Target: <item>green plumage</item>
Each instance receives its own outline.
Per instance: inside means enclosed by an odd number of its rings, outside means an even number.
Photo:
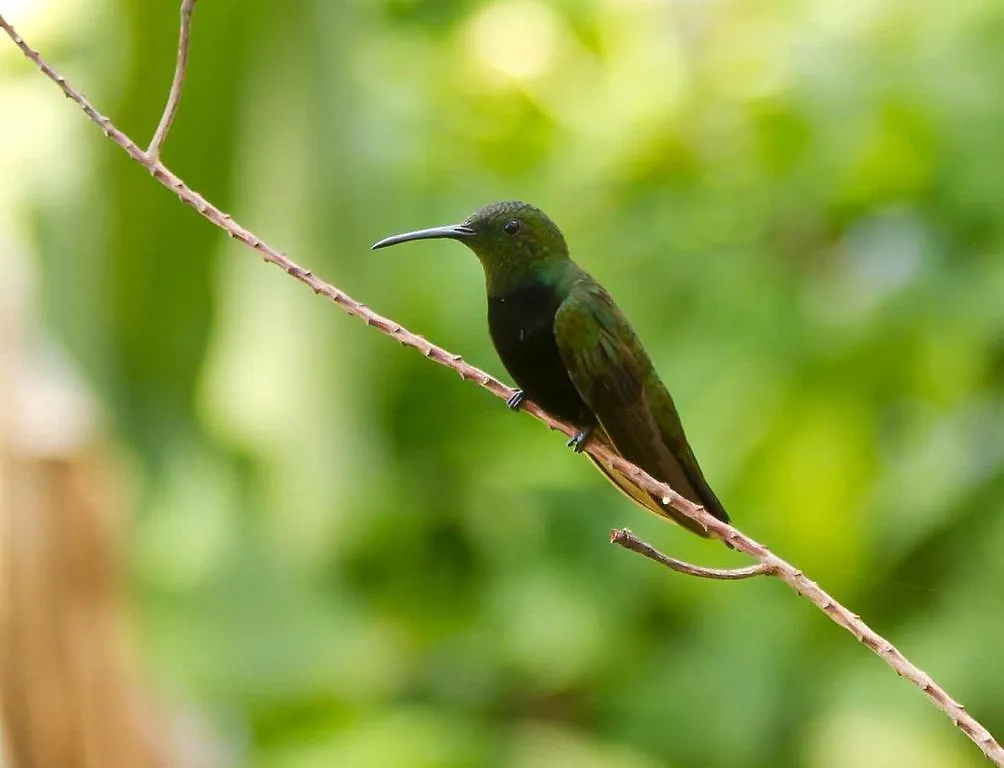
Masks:
[[[504,202],[485,207],[459,225],[423,230],[387,238],[374,245],[374,249],[417,239],[445,238],[461,240],[475,252],[482,264],[486,278],[489,329],[500,358],[525,395],[556,417],[575,423],[581,431],[574,443],[579,451],[587,438],[601,441],[719,519],[729,521],[726,512],[705,479],[686,438],[675,404],[630,324],[605,289],[570,259],[563,235],[541,210],[524,203]],[[703,536],[705,530],[620,475],[593,461],[602,473],[634,502]],[[521,396],[510,403],[517,407]]]

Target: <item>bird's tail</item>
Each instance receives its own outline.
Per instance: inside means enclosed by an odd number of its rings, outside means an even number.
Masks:
[[[633,502],[663,518],[669,519],[701,537],[709,538],[707,531],[695,521],[669,506],[662,504],[659,497],[644,490],[627,476],[606,466],[592,456],[587,454],[594,465],[612,484]],[[703,504],[709,513],[728,523],[728,517],[718,501],[712,493],[711,504],[704,503],[700,500],[690,499],[697,504]],[[619,453],[602,427],[597,426],[592,433],[591,439],[599,441],[616,453]],[[685,489],[673,489],[685,494]]]

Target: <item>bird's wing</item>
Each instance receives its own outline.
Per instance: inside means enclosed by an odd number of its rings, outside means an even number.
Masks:
[[[724,520],[729,518],[705,481],[685,438],[669,393],[661,383],[630,325],[604,289],[593,281],[581,280],[571,291],[556,313],[554,332],[560,355],[578,392],[597,417],[603,430],[597,437],[613,446],[617,452],[695,503],[703,505],[712,514]],[[630,479],[593,461],[611,482],[636,502],[662,516],[667,516],[695,533],[707,535],[702,527],[636,486]]]

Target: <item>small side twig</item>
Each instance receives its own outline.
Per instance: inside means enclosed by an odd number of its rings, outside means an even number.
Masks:
[[[990,732],[929,675],[906,658],[893,644],[870,628],[861,618],[836,600],[794,566],[773,554],[769,549],[732,526],[717,519],[632,463],[613,453],[603,445],[590,442],[584,449],[605,465],[631,478],[636,484],[704,527],[711,536],[757,560],[767,573],[774,575],[810,602],[912,684],[949,717],[953,724],[996,765],[1004,768],[1004,750]],[[155,179],[211,223],[258,252],[262,258],[330,300],[341,309],[403,345],[417,350],[430,360],[453,370],[466,380],[472,381],[503,400],[510,398],[515,392],[484,371],[374,311],[333,285],[319,278],[272,247],[189,187],[156,157],[147,153],[103,115],[40,56],[0,15],[0,26],[28,59],[117,144],[135,161],[148,170]],[[552,417],[535,404],[525,401],[521,409],[548,426],[571,437],[578,431],[575,427]]]
[[[147,156],[154,161],[159,159],[160,152],[169,132],[180,103],[187,66],[192,16],[197,0],[183,0],[180,11],[180,21],[179,44],[175,71],[168,98],[160,120],[150,144],[146,151]]]
[[[762,576],[774,575],[776,571],[771,565],[762,562],[755,565],[739,568],[721,569],[697,566],[666,555],[651,545],[641,540],[629,529],[624,528],[611,531],[610,542],[637,553],[674,571],[694,577],[714,580],[733,581]]]

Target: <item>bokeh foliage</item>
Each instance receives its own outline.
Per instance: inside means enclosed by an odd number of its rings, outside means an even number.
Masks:
[[[367,245],[390,232],[459,220],[486,201],[515,197],[537,202],[562,225],[576,258],[609,287],[633,321],[674,393],[703,466],[738,525],[817,578],[936,677],[998,735],[1004,734],[1004,593],[1004,181],[1004,8],[997,0],[801,2],[610,0],[399,0],[283,3],[220,1],[199,3],[187,89],[164,160],[194,187],[307,267],[432,340],[501,375],[487,336],[479,265],[463,248],[444,242],[371,255]],[[33,190],[28,210],[40,255],[44,318],[99,394],[135,488],[136,516],[126,548],[141,656],[161,691],[195,709],[254,766],[980,766],[980,755],[928,702],[809,606],[775,583],[714,584],[674,577],[605,543],[609,527],[627,525],[675,554],[721,565],[738,560],[630,507],[553,434],[342,314],[221,236],[84,124],[61,147],[82,167],[57,190]],[[55,63],[133,137],[152,134],[172,72],[178,9],[170,2],[107,0],[87,25],[56,21]],[[83,122],[65,103],[56,119]]]

